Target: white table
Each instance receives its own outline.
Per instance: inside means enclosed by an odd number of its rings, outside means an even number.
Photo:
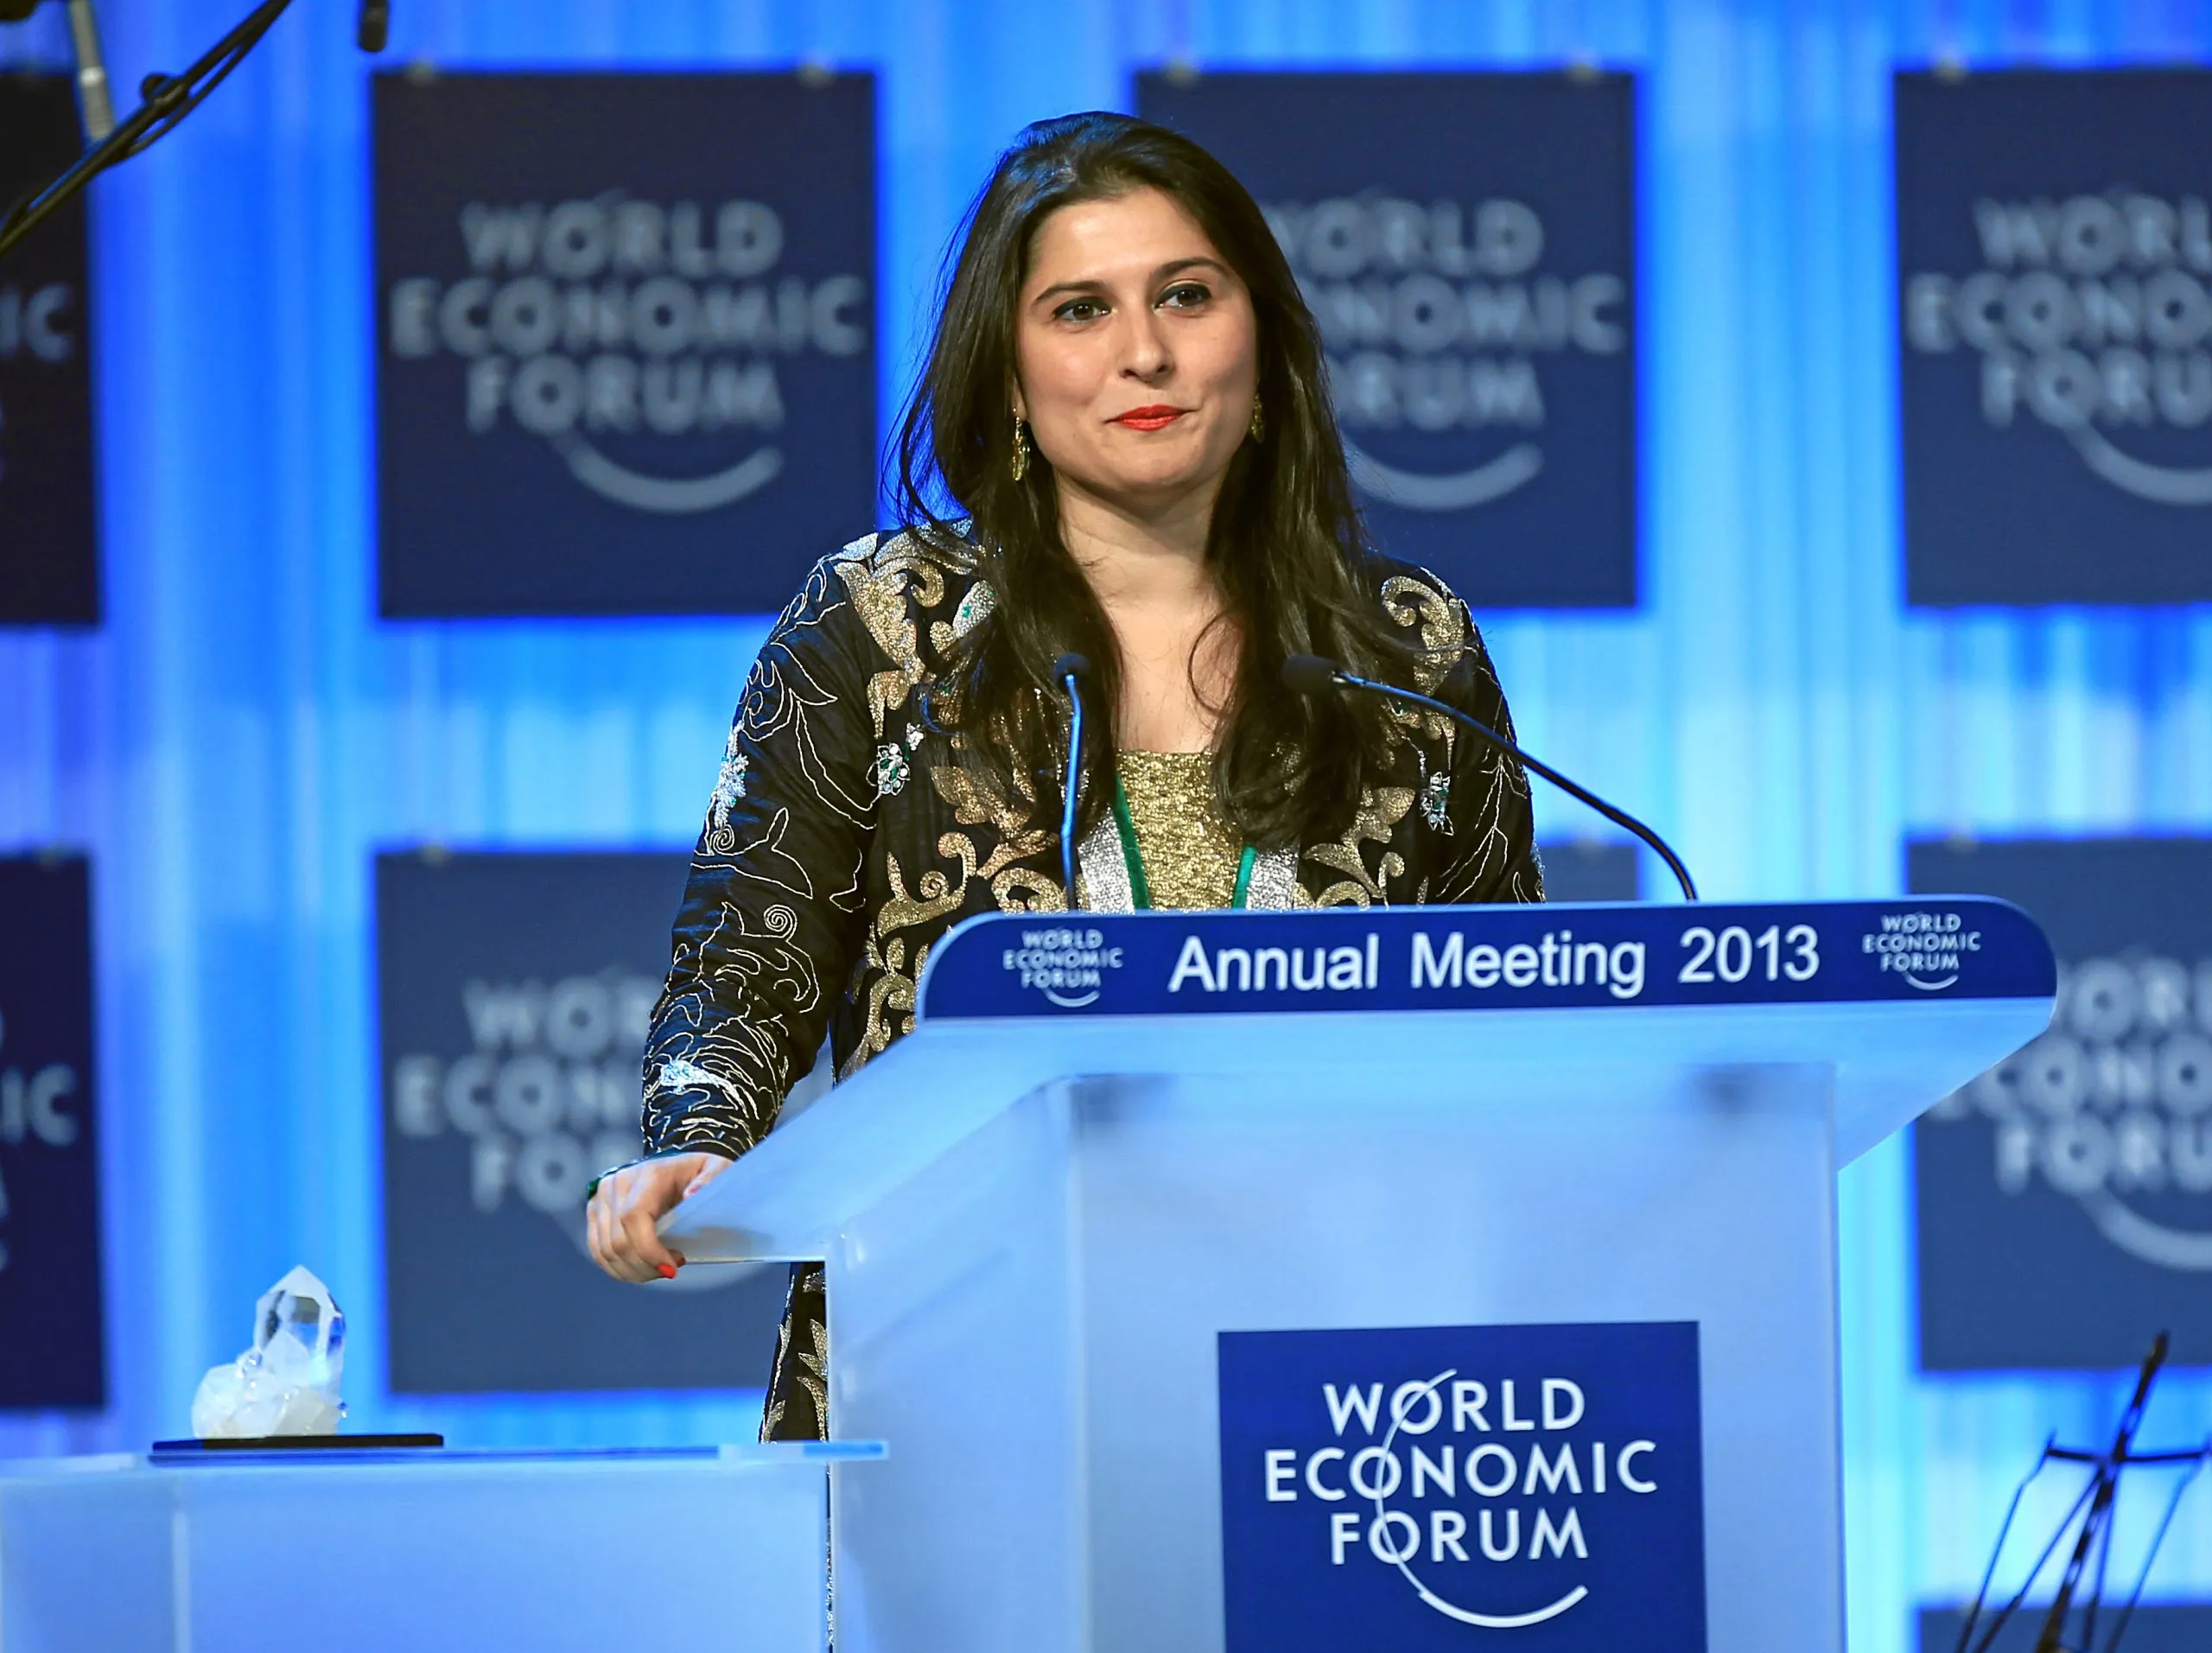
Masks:
[[[654,1451],[479,1453],[447,1450],[207,1455],[196,1462],[123,1455],[0,1464],[0,1653],[123,1653],[294,1647],[321,1653],[395,1650],[726,1648],[753,1653],[822,1653],[829,1465],[880,1455],[880,1446],[809,1442]]]

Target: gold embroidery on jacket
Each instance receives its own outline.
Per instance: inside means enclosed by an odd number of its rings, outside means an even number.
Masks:
[[[1415,665],[1415,688],[1429,694],[1450,673],[1471,633],[1471,623],[1463,605],[1429,581],[1404,575],[1387,578],[1382,588],[1382,603],[1392,622],[1402,626],[1418,625],[1423,657]]]
[[[887,855],[887,881],[892,893],[879,907],[870,924],[863,951],[865,968],[876,976],[867,990],[861,1039],[840,1074],[846,1077],[913,1027],[917,983],[929,953],[928,943],[913,949],[911,968],[907,963],[909,938],[897,932],[927,925],[961,908],[966,899],[965,878],[957,887],[942,869],[933,868],[922,874],[910,895],[904,873],[895,855]]]
[[[953,808],[956,820],[964,827],[988,826],[998,836],[998,845],[979,862],[975,841],[966,834],[947,833],[938,839],[939,853],[958,857],[969,877],[985,880],[1000,911],[1009,913],[1065,909],[1068,904],[1060,880],[1023,861],[1054,855],[1058,841],[1057,824],[1034,821],[1034,799],[1027,798],[1019,805],[995,792],[982,779],[955,762],[931,766],[930,777],[939,795]]]
[[[857,541],[833,561],[836,569],[868,632],[893,668],[872,674],[868,682],[868,700],[875,737],[882,740],[888,719],[926,679],[928,675],[919,654],[914,607],[925,611],[942,606],[945,597],[944,567],[907,534]]]
[[[1048,828],[1034,821],[1034,799],[1026,795],[1018,802],[1003,798],[977,775],[956,761],[932,765],[929,772],[934,788],[953,809],[957,822],[964,826],[988,825],[1005,840],[1020,842],[1024,847],[1014,852],[1020,855],[1036,854],[1057,842],[1057,823]]]
[[[1366,905],[1387,900],[1387,884],[1405,872],[1404,858],[1395,851],[1385,851],[1370,873],[1362,847],[1369,842],[1389,844],[1396,827],[1412,807],[1416,794],[1412,787],[1386,786],[1363,788],[1352,824],[1338,840],[1307,846],[1302,858],[1344,875],[1313,898],[1315,906]]]

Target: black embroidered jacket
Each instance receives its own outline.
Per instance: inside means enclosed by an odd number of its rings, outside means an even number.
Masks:
[[[644,1134],[649,1152],[705,1149],[735,1157],[759,1142],[828,1036],[839,1077],[848,1076],[912,1027],[916,983],[931,946],[952,925],[979,912],[1065,911],[1057,801],[988,797],[928,720],[921,690],[937,677],[953,643],[990,612],[995,594],[960,552],[903,535],[871,535],[816,565],[764,645],[739,705],[675,930],[672,969],[654,1017],[644,1062]],[[1254,906],[1541,900],[1526,774],[1439,715],[1394,709],[1401,741],[1393,773],[1363,793],[1352,826],[1338,839],[1261,855],[1247,900]],[[1465,605],[1430,574],[1402,564],[1377,562],[1377,599],[1433,662],[1412,686],[1460,708],[1510,738],[1512,725],[1498,683]],[[819,1435],[826,1421],[820,1269],[797,1269],[763,1434]],[[1110,820],[1082,845],[1077,905],[1097,910],[1128,905]]]

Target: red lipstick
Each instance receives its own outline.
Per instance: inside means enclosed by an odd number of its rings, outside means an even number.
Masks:
[[[1134,429],[1148,431],[1162,429],[1183,416],[1185,410],[1163,404],[1154,404],[1130,410],[1109,421]]]

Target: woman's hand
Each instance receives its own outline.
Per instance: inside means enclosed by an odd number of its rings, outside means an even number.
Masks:
[[[594,1259],[613,1278],[635,1282],[672,1277],[686,1259],[665,1246],[655,1230],[658,1218],[729,1167],[733,1160],[711,1152],[692,1152],[645,1159],[603,1174],[587,1207],[589,1248]]]

